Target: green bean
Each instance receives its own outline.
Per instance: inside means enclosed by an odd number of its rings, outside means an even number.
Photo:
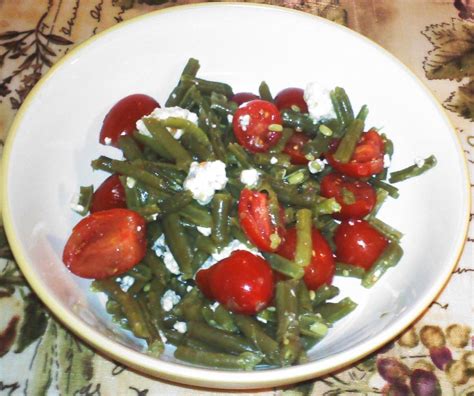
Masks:
[[[193,256],[192,265],[193,272],[196,273],[202,265],[206,262],[209,257],[209,254],[201,250],[197,250],[194,254]]]
[[[302,335],[318,339],[322,338],[326,335],[328,331],[328,327],[320,314],[305,313],[302,315],[300,315],[299,320],[300,331]]]
[[[303,152],[306,156],[306,157],[311,159],[311,160],[319,158],[322,154],[328,151],[330,143],[333,139],[330,137],[319,134],[314,138],[305,144],[303,148]]]
[[[277,154],[282,153],[288,141],[293,134],[294,132],[292,128],[288,128],[284,127],[282,132],[281,133],[281,137],[275,145],[273,146],[268,150],[269,154]]]
[[[354,278],[361,279],[365,276],[366,272],[363,268],[353,265],[340,262],[336,262],[336,268],[335,273],[337,276],[350,277]]]
[[[275,296],[277,316],[278,317],[277,338],[280,348],[280,361],[282,366],[290,365],[297,360],[302,350],[299,337],[298,313],[296,288],[298,281],[292,280],[287,281],[281,281],[277,283]]]
[[[290,157],[288,154],[274,153],[257,153],[253,155],[253,160],[255,164],[263,166],[276,166],[285,168],[289,168],[291,166]]]
[[[196,339],[218,348],[228,353],[235,354],[239,354],[243,352],[258,352],[258,350],[251,342],[240,336],[221,330],[214,328],[202,322],[192,321],[188,323],[188,329],[187,333],[189,337]]]
[[[138,159],[143,158],[143,154],[140,148],[136,142],[131,136],[127,135],[119,136],[118,143],[119,147],[122,151],[125,158],[130,161]]]
[[[435,166],[437,162],[436,157],[432,155],[423,160],[422,166],[416,164],[390,174],[389,183],[397,183],[422,174]]]
[[[261,362],[262,358],[260,355],[248,352],[244,352],[237,356],[228,354],[208,352],[191,348],[186,346],[181,345],[177,347],[174,355],[177,359],[189,362],[190,363],[202,365],[217,368],[238,369],[246,371],[250,371]]]
[[[201,341],[194,339],[186,337],[185,339],[184,337],[184,342],[181,343],[181,345],[189,347],[193,349],[194,350],[206,352],[221,353],[217,348],[213,348],[213,347]]]
[[[222,94],[229,98],[233,96],[233,91],[230,85],[224,83],[206,80],[195,77],[188,75],[183,75],[180,79],[182,83],[195,85],[197,87],[201,94],[205,94],[209,95],[213,92],[217,93]]]
[[[228,194],[217,193],[215,194],[211,203],[211,209],[213,220],[213,225],[211,237],[214,243],[218,246],[222,247],[228,244],[230,235],[229,224],[228,220],[232,202],[232,197]]]
[[[325,321],[331,325],[342,318],[347,315],[354,310],[358,305],[348,297],[347,297],[336,303],[328,303],[328,302],[320,304],[315,308],[315,313],[319,313],[323,317]]]
[[[199,143],[203,145],[208,146],[210,143],[209,139],[206,133],[194,123],[188,120],[174,117],[170,117],[162,121],[163,125],[167,127],[179,129],[184,129],[185,133],[192,135],[195,140]]]
[[[161,211],[157,204],[147,204],[145,205],[139,206],[134,208],[134,210],[138,213],[143,217],[144,217],[147,222],[151,222],[157,220],[158,217],[161,217],[162,212]]]
[[[317,203],[312,209],[313,216],[317,217],[318,216],[326,214],[331,214],[339,212],[341,209],[341,205],[337,202],[335,198],[331,198],[327,199],[324,199]]]
[[[250,159],[248,155],[242,147],[242,146],[236,143],[230,143],[227,148],[230,154],[232,154],[235,159],[240,166],[241,167],[245,169],[248,169],[253,167]]]
[[[167,339],[167,342],[175,346],[179,346],[183,344],[183,341],[185,341],[185,335],[175,330],[164,329],[163,332]]]
[[[307,209],[299,209],[296,214],[296,240],[295,255],[294,262],[300,266],[305,267],[310,264],[312,256],[312,238],[311,234],[312,222],[312,214],[311,210]]]
[[[277,194],[279,201],[285,204],[300,206],[301,207],[312,208],[317,201],[317,196],[314,194],[301,194],[295,186],[288,185],[282,181],[277,180],[273,178],[267,178],[270,184]]]
[[[373,179],[369,179],[369,183],[370,183],[374,186],[385,190],[392,198],[398,198],[399,196],[398,188],[395,187],[380,180],[371,178]]]
[[[173,90],[165,103],[165,107],[172,107],[177,105],[180,101],[188,88],[189,84],[181,84],[181,78],[177,85]],[[182,72],[181,76],[186,75],[193,77],[195,77],[200,66],[198,61],[196,59],[190,58],[184,68]]]
[[[307,133],[311,135],[316,135],[319,129],[320,123],[308,115],[289,109],[283,109],[281,113],[283,124],[284,126],[303,132]]]
[[[349,125],[345,134],[341,140],[334,154],[334,159],[342,163],[346,163],[350,161],[356,146],[363,132],[364,128],[364,122],[358,119],[354,119]]]
[[[171,155],[176,162],[179,169],[186,170],[188,169],[192,159],[191,155],[188,152],[168,131],[163,125],[160,121],[153,118],[144,118],[143,121],[146,127],[151,134],[155,140],[159,141],[162,145],[166,147],[166,151]]]
[[[366,119],[368,115],[369,111],[368,107],[367,105],[363,105],[360,110],[356,117],[356,119],[360,120],[364,122],[365,122]]]
[[[188,191],[181,191],[167,198],[162,202],[160,204],[161,213],[166,214],[180,211],[187,206],[193,201],[192,193]]]
[[[263,359],[269,364],[278,364],[280,360],[279,344],[264,332],[257,320],[245,315],[235,315],[234,318],[236,324],[240,330],[245,336],[248,339],[254,344],[256,348],[263,353]]]
[[[274,270],[291,278],[298,279],[302,278],[304,274],[304,269],[302,266],[279,255],[271,253],[265,253],[264,256],[269,263],[273,270]]]
[[[260,85],[259,86],[259,94],[262,100],[268,101],[269,102],[273,102],[273,98],[268,85],[265,81],[262,81]]]
[[[372,210],[365,218],[366,220],[370,220],[370,219],[375,217],[383,204],[389,195],[389,194],[385,189],[381,188],[376,188],[376,202]]]
[[[176,277],[171,277],[169,281],[168,282],[168,287],[182,297],[188,294],[188,287],[190,287],[191,286],[187,283],[182,281],[178,278]]]
[[[394,266],[398,263],[401,258],[403,254],[403,250],[397,242],[391,241],[388,245],[384,250],[380,256],[365,275],[362,280],[362,286],[368,288],[372,287],[383,274],[390,268]]]
[[[200,226],[209,228],[213,226],[212,215],[204,208],[195,203],[191,203],[183,208],[180,213],[181,216],[193,224]]]
[[[343,128],[348,127],[350,123],[354,120],[354,115],[352,107],[349,99],[344,89],[337,86],[333,91],[330,92],[330,96],[337,118],[343,127]]]
[[[314,291],[312,297],[311,294],[310,292],[311,300],[314,308],[321,304],[335,297],[339,294],[339,290],[336,286],[324,284]]]
[[[263,323],[267,324],[269,322],[273,323],[277,323],[277,319],[276,308],[272,306],[269,306],[263,310],[258,313],[257,312],[256,318]]]
[[[216,252],[217,248],[213,241],[210,238],[203,235],[198,232],[198,235],[196,236],[195,243],[196,248],[203,252],[205,252],[207,256],[212,254]]]
[[[202,308],[204,305],[204,300],[201,294],[197,288],[193,288],[189,293],[187,293],[175,307],[176,312],[181,316],[188,322],[203,321],[202,312]]]
[[[169,152],[163,144],[163,143],[157,140],[150,136],[144,135],[136,131],[133,134],[133,138],[144,146],[147,147],[152,151],[157,154],[162,158],[166,160],[173,160],[174,158]]]
[[[91,184],[90,186],[81,186],[77,201],[74,206],[73,204],[73,210],[77,212],[79,214],[83,216],[85,216],[89,211],[93,196],[94,192],[94,188]]]
[[[179,221],[179,215],[172,213],[163,217],[162,223],[166,242],[172,254],[179,266],[182,273],[183,279],[189,279],[193,276],[192,265],[192,252],[184,230]]]
[[[219,304],[215,309],[209,306],[204,306],[202,309],[202,314],[206,321],[209,325],[218,329],[234,333],[238,331],[236,324],[234,322],[233,316],[223,306]]]
[[[161,259],[151,250],[147,249],[145,256],[143,259],[143,263],[150,269],[154,276],[159,282],[163,288],[167,284],[170,278],[170,273]]]
[[[157,239],[161,236],[163,232],[162,231],[161,224],[157,221],[149,223],[148,222],[146,229],[148,246],[153,246],[153,245]]]
[[[392,241],[396,242],[400,242],[404,234],[384,222],[378,218],[374,217],[369,219],[368,222],[376,229],[387,238]]]
[[[298,283],[297,288],[298,309],[300,316],[304,313],[312,313],[313,309],[311,300],[310,293],[304,281]]]

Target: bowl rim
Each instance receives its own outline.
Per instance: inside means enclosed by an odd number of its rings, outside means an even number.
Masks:
[[[108,28],[77,45],[55,63],[33,88],[16,114],[8,133],[4,148],[1,165],[1,210],[6,234],[17,263],[32,289],[60,322],[77,336],[96,350],[142,373],[181,384],[222,389],[254,389],[281,385],[316,378],[347,366],[377,350],[401,333],[423,314],[446,286],[454,269],[462,255],[468,230],[471,201],[468,165],[459,136],[441,104],[424,82],[401,61],[381,46],[370,39],[351,29],[310,13],[273,5],[238,2],[227,2],[223,3],[203,3],[174,6],[154,11],[134,17]],[[232,8],[234,7],[268,9],[301,17],[313,18],[315,22],[331,25],[333,28],[340,29],[374,47],[407,73],[432,101],[454,136],[457,150],[462,161],[465,184],[465,197],[466,211],[462,227],[463,231],[458,237],[455,248],[455,258],[451,264],[447,265],[442,277],[430,288],[428,292],[413,305],[403,320],[398,320],[373,338],[346,350],[322,359],[327,363],[324,367],[313,367],[320,365],[321,360],[300,365],[282,368],[244,372],[220,370],[163,361],[129,348],[109,338],[81,320],[74,314],[60,305],[51,297],[39,278],[28,271],[29,263],[16,235],[8,201],[8,177],[9,161],[16,135],[33,99],[40,91],[45,82],[54,76],[56,70],[62,68],[68,61],[97,40],[101,40],[115,31],[148,18],[155,18],[161,15],[196,8]]]

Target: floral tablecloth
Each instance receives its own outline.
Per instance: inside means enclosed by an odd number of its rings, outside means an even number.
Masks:
[[[0,227],[0,359],[0,395],[263,395],[338,395],[342,394],[439,395],[474,395],[474,230],[471,224],[463,255],[446,288],[419,320],[399,338],[357,364],[328,376],[285,388],[233,393],[199,389],[173,384],[143,376],[101,356],[65,330],[49,313],[25,283],[14,262],[3,232]],[[467,0],[253,0],[260,2],[301,10],[344,24],[374,40],[393,53],[423,80],[443,105],[454,124],[465,151],[470,169],[474,171],[474,1]],[[31,89],[52,64],[77,44],[108,27],[135,16],[158,9],[193,2],[186,0],[0,0],[0,142],[2,146],[15,113]]]

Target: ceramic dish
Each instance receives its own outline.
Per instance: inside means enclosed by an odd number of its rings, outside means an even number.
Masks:
[[[57,63],[27,98],[14,121],[5,150],[2,182],[4,223],[17,261],[34,290],[55,315],[78,336],[107,355],[142,372],[180,383],[219,388],[258,388],[300,381],[327,373],[359,359],[380,347],[398,334],[419,316],[442,289],[461,253],[466,232],[469,204],[468,179],[463,154],[454,132],[441,108],[427,90],[407,69],[380,47],[346,28],[306,14],[281,8],[256,5],[210,4],[170,8],[122,23],[79,46]],[[101,154],[118,156],[116,150],[98,144],[98,134],[104,115],[117,100],[129,94],[139,92],[151,95],[162,103],[176,83],[183,66],[189,57],[200,59],[201,77],[229,83],[237,91],[255,91],[264,79],[275,92],[287,86],[304,86],[311,81],[319,81],[329,87],[343,86],[357,108],[366,102],[370,110],[368,124],[383,128],[395,144],[393,170],[412,164],[414,158],[436,154],[438,166],[423,176],[400,184],[400,198],[384,205],[379,217],[405,233],[402,245],[406,253],[398,266],[390,271],[369,291],[346,279],[337,279],[336,284],[359,304],[358,309],[334,327],[323,341],[310,351],[308,363],[292,367],[251,372],[237,372],[207,369],[177,362],[169,350],[160,360],[142,353],[142,344],[110,321],[99,295],[89,292],[89,282],[69,274],[61,261],[62,249],[72,227],[80,218],[69,209],[69,202],[79,186],[102,181],[106,174],[90,171],[90,161]]]

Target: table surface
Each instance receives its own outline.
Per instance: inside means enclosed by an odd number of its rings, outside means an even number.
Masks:
[[[447,286],[420,319],[401,336],[374,354],[346,369],[321,378],[284,388],[245,392],[233,392],[196,389],[149,378],[106,359],[82,343],[55,321],[24,282],[16,267],[4,238],[0,238],[0,370],[0,395],[74,395],[277,395],[296,395],[385,394],[394,378],[401,378],[421,395],[474,395],[474,264],[474,230],[471,223],[463,255]],[[259,2],[302,10],[343,24],[369,37],[394,54],[425,82],[446,110],[454,125],[464,149],[471,173],[474,166],[474,1],[410,0],[255,0]],[[2,146],[15,113],[30,90],[51,65],[72,48],[92,35],[124,20],[158,9],[195,1],[137,0],[1,0],[0,5],[0,142]],[[34,33],[39,31],[49,35],[48,49],[40,57],[35,54]],[[392,391],[398,390],[400,395],[409,394],[406,387],[392,385]]]

